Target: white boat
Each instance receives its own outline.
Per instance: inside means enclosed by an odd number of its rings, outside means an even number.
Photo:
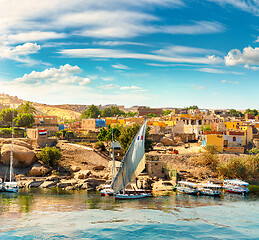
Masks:
[[[247,194],[249,191],[249,187],[248,189],[249,183],[245,182],[241,180],[235,179],[231,179],[233,180],[225,180],[224,183],[224,187],[226,190],[226,192],[233,193],[243,194]]]
[[[197,184],[195,183],[184,181],[179,181],[178,184],[179,185],[175,188],[177,188],[177,192],[178,192],[191,195],[197,195],[199,191],[197,187]]]
[[[103,189],[100,191],[102,197],[103,196],[113,196],[115,193],[113,189],[112,190],[111,185],[104,185]]]
[[[214,196],[220,196],[221,194],[221,190],[220,190],[222,187],[220,185],[211,183],[212,182],[207,182],[209,183],[202,183],[198,184],[198,188],[199,192],[201,195]]]
[[[124,189],[129,183],[135,180],[139,173],[143,171],[145,167],[145,161],[144,157],[145,151],[145,135],[147,122],[147,118],[134,138],[123,159],[116,175],[112,182],[111,187],[115,192],[115,199],[138,199],[152,196],[151,193],[142,192],[146,190],[140,190],[141,192],[135,190],[128,192]]]
[[[3,189],[3,183],[1,177],[0,179],[0,191],[4,190]]]
[[[10,166],[9,181],[4,181],[2,186],[3,191],[8,192],[17,193],[19,188],[19,186],[17,182],[12,180],[13,168],[13,146],[14,130],[14,109],[13,109],[12,126],[12,141],[11,145],[10,162]]]

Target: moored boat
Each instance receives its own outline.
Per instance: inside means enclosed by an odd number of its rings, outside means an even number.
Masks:
[[[249,191],[248,187],[249,185],[250,184],[241,180],[236,179],[232,179],[230,180],[224,180],[224,187],[226,190],[226,192],[233,193],[243,194],[247,194]]]
[[[3,191],[7,192],[16,193],[18,192],[19,187],[17,182],[4,182],[3,185]]]
[[[220,190],[222,187],[220,185],[211,183],[212,182],[207,182],[209,183],[202,183],[198,184],[198,188],[199,192],[201,195],[214,196],[220,196],[221,194],[221,190]]]
[[[175,188],[177,188],[177,192],[191,195],[197,195],[199,191],[197,187],[197,184],[195,183],[184,181],[179,181],[178,184],[179,185]]]
[[[146,190],[140,189],[139,191],[136,189],[131,189],[130,192],[124,188],[137,177],[139,173],[140,173],[144,170],[145,166],[144,156],[145,152],[145,134],[146,132],[147,118],[134,138],[123,159],[116,175],[112,182],[111,187],[115,192],[115,199],[138,199],[152,196],[151,193],[142,192]]]

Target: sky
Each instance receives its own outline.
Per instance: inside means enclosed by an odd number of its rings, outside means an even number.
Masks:
[[[127,106],[142,105],[153,107],[185,107],[196,104],[201,108],[233,108],[238,109],[259,108],[259,0],[117,0],[43,0],[0,0],[0,93],[4,93],[35,102],[50,104],[114,104]]]

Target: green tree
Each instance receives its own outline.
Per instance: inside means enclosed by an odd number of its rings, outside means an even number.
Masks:
[[[119,139],[120,144],[124,153],[126,153],[126,152],[129,147],[135,136],[138,132],[140,128],[140,125],[135,123],[135,124],[126,128],[122,128],[121,133]],[[145,139],[145,151],[147,152],[151,150],[152,150],[152,140],[148,138],[149,136],[149,129],[148,127],[146,132]]]
[[[14,119],[17,115],[17,110],[12,108],[5,108],[7,109],[3,109],[0,114],[0,120],[2,120],[4,122],[8,123],[9,126],[11,126],[11,123],[13,119],[14,116]]]
[[[139,113],[137,112],[127,112],[126,115],[128,117],[133,117],[137,115]]]
[[[33,114],[33,115],[37,113],[37,111],[35,107],[34,107],[30,101],[26,101],[25,104],[21,104],[18,108],[17,111],[18,109],[18,113],[28,113]]]
[[[112,131],[113,131],[113,138],[114,141],[118,141],[119,137],[121,133],[121,127],[117,125],[114,126],[113,129],[111,127],[110,124],[106,130],[103,126],[100,130],[100,132],[98,136],[97,137],[98,140],[100,141],[104,141],[109,142],[107,141],[112,141]]]
[[[42,163],[48,166],[55,167],[53,166],[57,165],[58,161],[61,157],[62,156],[60,150],[55,147],[45,147],[36,155],[38,160],[42,161]]]
[[[166,111],[162,111],[162,115],[165,116],[171,113],[173,111],[169,110],[164,110]]]
[[[199,109],[197,105],[192,105],[194,106],[190,106],[185,109]]]
[[[15,124],[19,127],[32,127],[32,126],[35,121],[33,115],[30,113],[22,113],[24,114],[19,114],[14,120]]]
[[[97,117],[101,116],[102,112],[101,114],[101,110],[94,105],[91,105],[90,107],[81,114],[81,119],[86,118],[99,118]]]
[[[153,113],[150,113],[146,115],[149,117],[156,117],[158,116]]]
[[[201,127],[201,131],[212,131],[212,130],[209,124],[206,124],[205,127],[202,123]]]
[[[120,116],[124,116],[127,114],[124,111],[120,110],[118,106],[110,106],[112,107],[108,107],[103,110],[102,115],[104,117],[109,117]]]
[[[252,109],[247,109],[246,108],[245,113],[249,114],[253,114],[253,116],[257,116],[258,115],[258,111],[256,109],[250,110]]]
[[[231,109],[230,112],[230,116],[240,117],[244,117],[244,114],[241,112],[234,109]]]

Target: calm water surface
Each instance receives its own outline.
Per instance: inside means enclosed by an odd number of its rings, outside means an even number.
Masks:
[[[0,239],[112,239],[230,239],[259,239],[259,196],[254,194],[247,196],[228,194],[221,198],[198,196],[178,195],[174,193],[169,196],[163,196],[131,201],[118,201],[108,197],[101,197],[98,192],[88,193],[84,191],[67,192],[60,190],[42,190],[38,189],[26,190],[22,189],[18,195],[0,193]]]

